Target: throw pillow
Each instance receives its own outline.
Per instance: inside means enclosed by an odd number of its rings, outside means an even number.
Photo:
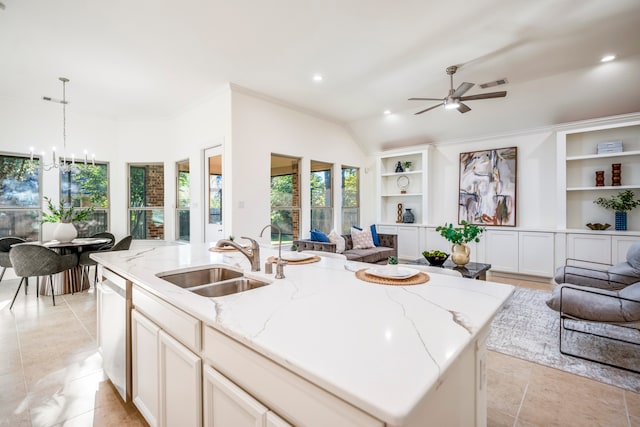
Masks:
[[[340,235],[334,230],[332,230],[328,236],[330,242],[336,244],[336,253],[340,254],[344,252],[346,243],[344,238]]]
[[[329,243],[330,241],[327,235],[321,231],[316,229],[312,229],[310,232],[310,240],[315,241]]]
[[[351,235],[353,243],[353,249],[366,249],[375,247],[371,234],[371,230],[369,229],[359,230],[353,226],[351,230]]]
[[[627,261],[630,266],[637,270],[640,270],[640,242],[636,242],[628,249],[627,256]]]
[[[373,242],[376,247],[379,246],[380,246],[379,238],[377,232],[376,225],[374,224],[373,223],[370,227],[372,238]]]

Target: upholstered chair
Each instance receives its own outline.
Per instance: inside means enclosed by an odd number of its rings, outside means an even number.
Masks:
[[[80,253],[78,263],[82,268],[82,281],[86,277],[89,281],[89,271],[92,266],[96,267],[94,273],[94,283],[97,283],[97,262],[89,257],[94,253],[109,251],[117,251],[128,250],[132,242],[132,236],[129,235],[124,238],[114,245],[112,244],[108,247],[101,247],[96,250],[84,251]],[[109,237],[107,236],[99,236],[95,235],[91,237]],[[111,233],[103,233],[107,235]]]
[[[4,237],[0,239],[0,267],[2,267],[2,271],[0,274],[0,282],[5,274],[7,268],[12,268],[11,259],[10,261],[9,253],[13,245],[25,242],[25,240],[21,238],[15,237]],[[25,291],[26,293],[26,286]]]

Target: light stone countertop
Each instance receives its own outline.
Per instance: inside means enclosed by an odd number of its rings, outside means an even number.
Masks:
[[[346,261],[324,257],[317,263],[285,266],[285,279],[277,280],[263,272],[251,272],[248,260],[238,252],[219,253],[208,251],[210,243],[145,248],[91,255],[99,263],[165,300],[319,386],[387,423],[400,425],[429,391],[436,386],[442,374],[490,321],[513,290],[513,286],[431,273],[428,283],[412,286],[385,286],[361,281],[343,267]],[[225,264],[242,268],[247,276],[272,281],[271,285],[220,298],[204,298],[156,277],[157,273],[216,264]],[[261,250],[261,269],[267,257],[278,253],[264,246]],[[351,264],[365,268],[372,264]]]

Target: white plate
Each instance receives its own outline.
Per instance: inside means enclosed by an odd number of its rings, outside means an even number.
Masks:
[[[309,259],[314,257],[316,255],[300,252],[290,252],[286,253],[282,253],[282,259],[288,261],[300,261]]]
[[[414,269],[410,268],[400,267],[394,270],[389,268],[390,267],[386,266],[382,267],[369,268],[364,273],[371,275],[383,278],[400,279],[404,279],[409,278],[419,273],[419,270]]]

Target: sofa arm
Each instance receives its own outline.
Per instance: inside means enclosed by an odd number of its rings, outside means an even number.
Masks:
[[[309,240],[296,240],[292,242],[297,246],[298,252],[305,250],[321,251],[328,252],[336,253],[336,244],[334,243],[313,241]]]
[[[396,250],[397,253],[397,249],[398,246],[397,241],[397,235],[395,234],[378,234],[379,242],[381,247],[382,246],[392,248]]]

